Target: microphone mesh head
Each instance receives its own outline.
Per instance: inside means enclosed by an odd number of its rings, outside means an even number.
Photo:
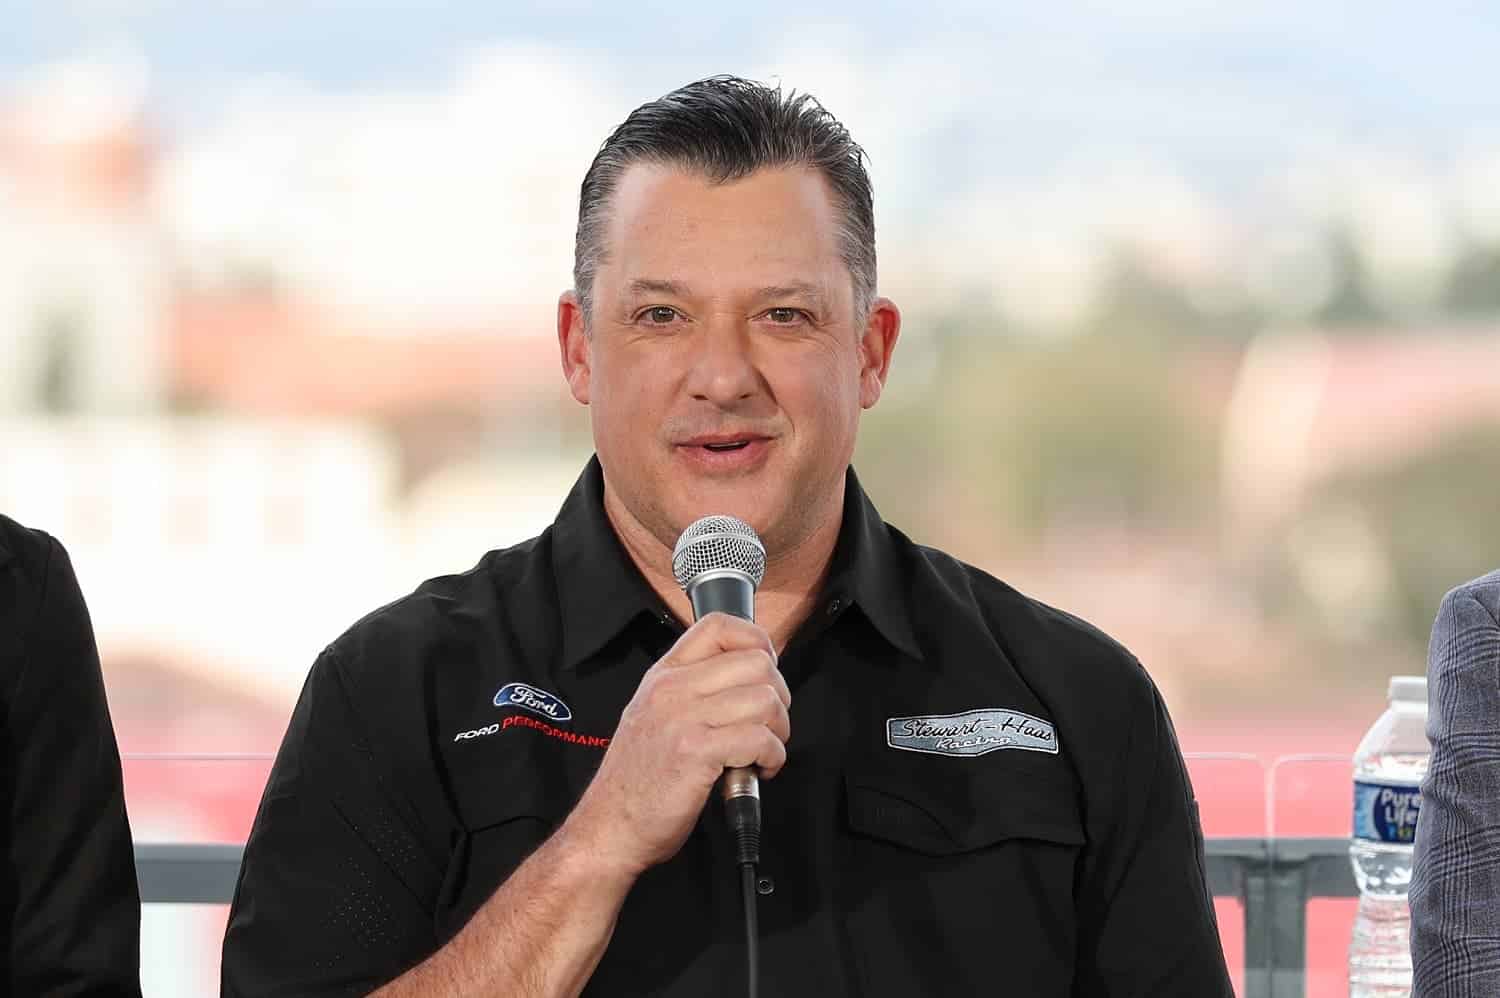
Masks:
[[[735,517],[724,515],[712,515],[698,519],[686,528],[676,543],[673,556],[673,568],[676,581],[685,591],[700,574],[715,570],[729,570],[741,572],[750,578],[754,587],[758,588],[763,579],[766,565],[766,554],[758,535],[750,525]]]

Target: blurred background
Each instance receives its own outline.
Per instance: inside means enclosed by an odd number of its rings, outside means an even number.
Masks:
[[[1092,620],[1135,651],[1163,689],[1188,752],[1243,754],[1261,768],[1290,753],[1348,754],[1382,706],[1389,675],[1423,672],[1427,632],[1445,590],[1500,565],[1500,138],[1492,63],[1500,28],[1463,5],[1147,0],[1128,11],[1097,3],[761,4],[719,12],[682,5],[288,2],[0,1],[0,509],[67,544],[94,616],[139,840],[242,840],[298,688],[318,651],[364,612],[544,528],[591,451],[587,413],[565,396],[552,327],[555,296],[569,284],[577,187],[600,141],[633,107],[693,78],[728,71],[815,93],[867,149],[875,186],[881,287],[906,313],[888,395],[867,417],[855,466],[887,519],[1034,595]],[[223,911],[147,910],[147,994],[211,994]],[[1264,801],[1232,796],[1200,780],[1208,834],[1265,835]],[[1303,834],[1348,835],[1348,771],[1339,765],[1330,792],[1302,800]],[[1309,995],[1343,994],[1335,966],[1320,983],[1315,966]]]

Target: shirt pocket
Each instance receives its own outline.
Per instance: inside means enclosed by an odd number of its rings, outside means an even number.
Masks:
[[[440,906],[442,926],[455,933],[532,852],[547,839],[565,819],[582,788],[575,788],[565,769],[531,753],[509,758],[492,753],[487,760],[477,755],[452,768],[449,776],[457,820]]]
[[[925,781],[915,774],[885,774],[878,771],[852,772],[844,778],[848,828],[857,836],[873,839],[929,856],[948,856],[968,853],[1014,839],[1077,847],[1085,841],[1076,794],[1071,780],[1044,780],[1023,772],[991,768],[971,779]]]
[[[1078,860],[1086,842],[1076,784],[1066,769],[1049,776],[997,760],[922,758],[915,764],[899,761],[850,769],[844,780],[845,835],[839,887],[849,940],[867,993],[921,993],[936,979],[991,994],[998,989],[1039,996],[1070,994],[1076,939],[1074,888]]]

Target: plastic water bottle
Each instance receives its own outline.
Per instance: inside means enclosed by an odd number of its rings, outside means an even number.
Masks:
[[[1419,785],[1428,767],[1430,748],[1426,738],[1427,694],[1425,677],[1396,676],[1389,683],[1389,706],[1362,738],[1354,758],[1354,812],[1350,855],[1361,896],[1350,948],[1350,998],[1409,998],[1413,984],[1409,944],[1410,914],[1407,901],[1416,826],[1420,805]]]

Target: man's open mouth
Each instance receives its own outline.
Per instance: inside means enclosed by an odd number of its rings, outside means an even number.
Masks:
[[[729,442],[703,444],[705,448],[715,452],[730,451],[741,449],[748,445],[749,440],[742,440]]]

